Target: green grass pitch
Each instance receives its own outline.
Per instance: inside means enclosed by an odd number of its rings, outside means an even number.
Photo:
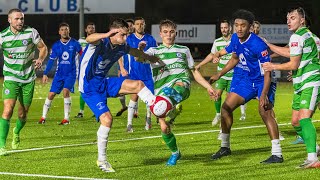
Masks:
[[[139,106],[139,118],[133,120],[134,133],[126,133],[126,112],[120,117],[114,117],[113,126],[109,137],[108,158],[116,173],[103,173],[95,164],[97,157],[96,134],[99,124],[92,118],[92,114],[86,105],[85,110],[85,116],[82,120],[73,118],[79,111],[79,92],[72,95],[72,103],[71,124],[66,126],[57,125],[63,118],[63,99],[61,95],[56,97],[48,114],[47,123],[43,125],[37,124],[42,112],[42,107],[51,83],[43,86],[38,79],[33,101],[27,124],[21,132],[21,149],[26,151],[17,152],[11,151],[12,129],[18,116],[14,113],[11,123],[9,135],[7,141],[7,147],[12,153],[4,157],[0,157],[0,179],[45,179],[49,178],[84,179],[185,179],[300,179],[318,179],[320,170],[312,169],[304,170],[295,168],[306,159],[305,145],[294,145],[290,144],[295,138],[295,134],[290,124],[291,114],[292,87],[291,83],[279,83],[277,88],[275,110],[280,130],[286,139],[281,142],[285,161],[281,164],[264,165],[259,162],[270,156],[271,144],[265,128],[257,110],[258,101],[253,100],[248,103],[247,110],[247,119],[239,122],[240,112],[239,108],[235,111],[233,129],[231,136],[231,143],[232,155],[216,161],[210,160],[211,154],[218,150],[220,143],[217,139],[218,127],[211,127],[211,121],[215,114],[213,101],[209,100],[206,90],[200,87],[197,83],[193,83],[190,98],[183,102],[183,111],[174,124],[173,131],[176,135],[178,145],[182,153],[182,157],[175,167],[166,167],[165,164],[170,155],[169,151],[160,136],[160,128],[157,124],[154,117],[152,121],[153,125],[150,131],[144,131],[144,123],[145,105],[140,101]],[[119,99],[108,99],[108,104],[113,115],[120,109]],[[319,120],[319,113],[315,112],[313,120]],[[3,110],[3,100],[1,100],[0,110]],[[317,129],[320,123],[316,122],[314,123]]]

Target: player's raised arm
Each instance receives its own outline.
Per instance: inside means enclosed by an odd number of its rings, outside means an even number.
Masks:
[[[270,49],[270,50],[279,55],[285,57],[289,58],[290,57],[290,53],[289,48],[288,46],[283,47],[277,46],[273,44],[269,43],[267,43],[267,44]]]
[[[119,31],[120,33],[120,29],[116,28],[117,29],[112,29],[106,33],[94,33],[90,35],[86,38],[86,41],[91,44],[96,44],[100,41],[99,40],[110,37],[118,33]]]
[[[224,68],[217,74],[218,79],[219,78],[228,72],[232,69],[238,64],[239,60],[239,59],[235,53],[234,54],[233,52],[232,57],[228,62]]]
[[[151,55],[149,55],[145,53],[141,50],[133,48],[130,48],[129,53],[130,54],[136,57],[137,57],[136,61],[140,62],[144,62],[151,61],[149,62],[154,63],[159,62],[159,58],[155,56]]]

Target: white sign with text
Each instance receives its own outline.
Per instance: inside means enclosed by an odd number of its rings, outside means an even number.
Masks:
[[[216,30],[216,25],[212,24],[202,25],[204,24],[178,24],[177,27],[177,32],[176,41],[174,42],[181,43],[211,43],[215,40]],[[156,40],[159,44],[160,43],[162,42],[161,38],[159,34],[160,30],[159,31],[159,26],[158,24],[154,24],[153,26],[152,24],[152,35]]]

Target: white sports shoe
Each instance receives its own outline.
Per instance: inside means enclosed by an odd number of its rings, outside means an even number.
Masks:
[[[212,120],[212,126],[216,126],[221,120],[221,114],[216,114],[215,118]]]
[[[241,117],[239,119],[240,121],[244,121],[246,118],[246,114],[241,114]]]
[[[102,171],[107,172],[115,172],[115,171],[112,167],[110,163],[106,161],[97,161],[97,165]]]

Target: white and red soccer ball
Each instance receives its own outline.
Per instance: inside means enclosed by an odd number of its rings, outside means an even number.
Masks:
[[[150,106],[150,109],[153,114],[157,117],[159,118],[163,118],[167,116],[167,115],[173,107],[171,100],[167,97],[163,96],[156,96],[155,102]]]

